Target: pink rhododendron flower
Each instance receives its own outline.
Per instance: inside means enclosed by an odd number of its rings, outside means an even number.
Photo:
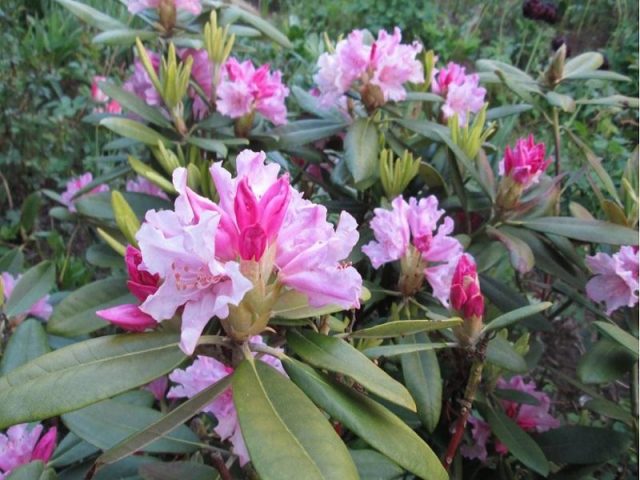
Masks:
[[[462,314],[463,318],[467,319],[476,318],[482,318],[484,314],[484,299],[480,290],[480,286],[475,262],[469,254],[465,253],[459,259],[452,278],[450,298],[452,307]]]
[[[198,356],[192,364],[184,370],[176,369],[168,377],[177,385],[171,388],[166,397],[170,398],[191,398],[201,391],[219,381],[233,372],[233,368],[225,365],[212,357]],[[230,440],[233,453],[237,455],[242,466],[249,462],[250,458],[243,438],[235,407],[233,403],[232,389],[230,387],[208,405],[204,407],[202,411],[210,413],[216,417],[218,424],[214,429],[222,440]],[[274,367],[282,374],[286,375],[279,360],[273,356],[263,355],[260,360]],[[253,343],[265,344],[260,336],[255,336],[250,339]]]
[[[551,401],[547,394],[537,390],[534,382],[525,382],[522,376],[514,376],[508,381],[500,378],[496,384],[499,389],[520,391],[529,395],[537,401],[537,405],[521,404],[506,400],[501,400],[502,406],[507,416],[516,422],[520,428],[528,432],[536,432],[541,433],[560,426],[560,422],[549,413]],[[487,445],[491,430],[489,424],[476,417],[470,417],[469,422],[472,426],[472,435],[474,446],[461,446],[462,455],[471,459],[476,458],[484,462],[487,458]],[[496,452],[502,455],[508,453],[507,447],[496,439],[495,446]]]
[[[481,110],[484,104],[486,89],[479,87],[479,78],[477,74],[465,75],[465,68],[450,61],[446,68],[434,70],[434,77],[432,83],[432,91],[437,94],[441,95],[445,100],[442,110],[445,120],[456,114],[458,115],[459,125],[464,126],[468,123],[468,113],[476,113]]]
[[[289,93],[289,89],[282,83],[280,71],[270,72],[268,64],[256,69],[250,59],[241,63],[231,56],[227,61],[224,67],[224,74],[221,82],[217,90],[217,109],[221,114],[234,118],[240,118],[254,111],[258,111],[266,118],[276,125],[285,124],[287,112],[285,100]]]
[[[393,261],[406,259],[416,250],[422,261],[418,266],[424,268],[423,273],[433,290],[434,295],[443,305],[448,306],[451,281],[456,262],[462,251],[462,246],[452,235],[454,224],[450,217],[445,217],[438,227],[439,222],[445,211],[438,208],[438,201],[434,195],[418,200],[411,198],[408,203],[399,195],[392,202],[392,210],[378,208],[374,210],[374,216],[370,223],[375,239],[363,247],[363,251],[370,259],[374,268]]]
[[[545,158],[546,152],[544,143],[535,143],[534,137],[531,133],[526,139],[522,138],[517,141],[514,148],[506,147],[504,157],[499,164],[499,173],[509,177],[525,189],[538,182],[541,175],[551,163],[551,159]]]
[[[144,387],[144,389],[151,392],[156,400],[159,401],[165,398],[165,394],[167,391],[169,380],[167,376],[163,375],[150,383]]]
[[[94,76],[92,81],[91,88],[91,92],[92,100],[97,103],[105,103],[109,101],[110,97],[107,95],[100,89],[99,82],[103,82],[107,80],[107,78],[103,76]]]
[[[586,262],[588,266],[595,275],[586,285],[586,291],[589,298],[596,302],[605,302],[607,315],[624,306],[632,307],[638,303],[639,275],[639,264],[638,247],[622,246],[617,253],[611,255],[600,252],[595,255],[586,257]]]
[[[128,9],[130,13],[135,14],[150,8],[158,8],[163,0],[128,0]],[[195,15],[199,15],[202,10],[201,0],[174,0],[176,9],[179,10],[184,10]]]
[[[0,480],[4,480],[12,471],[21,466],[37,460],[47,463],[51,457],[55,448],[57,431],[55,427],[50,428],[45,435],[40,438],[43,430],[43,426],[39,424],[30,429],[28,424],[21,424],[10,427],[5,434],[0,434]]]
[[[134,180],[128,180],[126,184],[126,192],[132,192],[141,193],[149,195],[158,197],[163,199],[168,200],[169,198],[165,192],[158,186],[147,179],[138,175]]]
[[[88,172],[80,176],[72,179],[67,182],[65,191],[61,195],[62,203],[66,205],[70,212],[76,212],[75,201],[83,197],[98,193],[109,191],[109,187],[103,184],[99,185],[87,192],[76,198],[73,197],[82,189],[88,185],[93,181],[93,175],[89,172]]]
[[[46,295],[38,300],[20,317],[25,318],[28,314],[37,317],[43,320],[48,320],[52,313],[52,307],[49,302],[49,295]],[[22,275],[13,276],[8,272],[2,272],[0,276],[3,286],[4,297],[5,303],[10,298],[17,283],[20,279]]]
[[[347,38],[337,43],[334,53],[323,53],[318,60],[318,72],[313,78],[321,94],[321,103],[326,106],[335,104],[350,88],[360,87],[364,97],[367,86],[373,85],[379,89],[382,99],[376,99],[376,103],[403,100],[406,96],[405,82],[422,83],[424,79],[422,64],[415,57],[423,48],[417,41],[410,45],[401,44],[401,30],[396,26],[392,35],[381,29],[376,40],[368,46],[364,40],[364,30],[353,30]]]
[[[193,61],[191,75],[193,79],[203,91],[207,99],[206,101],[196,92],[194,88],[190,88],[189,95],[193,100],[193,108],[194,117],[198,120],[202,119],[209,111],[209,102],[213,97],[214,68],[205,49],[185,49],[179,52],[182,61],[186,61],[187,57],[192,57]]]
[[[159,92],[155,88],[142,63],[138,58],[134,63],[134,73],[127,79],[123,85],[123,89],[134,94],[146,102],[150,106],[162,105],[162,99]],[[160,67],[161,59],[160,55],[147,51],[153,67],[157,73]]]

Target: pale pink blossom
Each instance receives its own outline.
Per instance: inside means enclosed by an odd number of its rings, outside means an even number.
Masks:
[[[408,82],[418,84],[424,81],[423,66],[415,57],[423,48],[417,41],[411,44],[401,44],[401,30],[396,26],[392,34],[380,29],[377,39],[371,44],[365,44],[365,32],[361,30],[354,30],[346,38],[337,43],[334,53],[323,53],[318,60],[318,71],[313,78],[321,94],[320,99],[322,105],[333,105],[352,88],[362,88],[372,84],[380,89],[384,101],[400,101],[407,97],[404,84]]]
[[[143,389],[151,392],[156,400],[159,401],[163,400],[169,384],[168,376],[164,375],[149,383]]]
[[[205,49],[185,49],[179,52],[180,56],[183,61],[190,57],[193,59],[191,74],[192,78],[202,90],[206,96],[206,100],[199,95],[194,88],[189,88],[189,95],[193,100],[193,104],[192,108],[194,116],[197,120],[203,119],[209,111],[209,103],[212,99],[214,68]]]
[[[540,177],[551,163],[551,159],[545,158],[546,154],[545,143],[535,143],[534,137],[531,133],[527,138],[518,139],[514,148],[506,147],[504,157],[499,164],[499,173],[510,178],[515,182],[521,185],[525,189],[538,182]]]
[[[50,300],[50,295],[46,295],[38,300],[25,312],[25,315],[31,315],[46,321],[51,316],[53,308],[49,302]],[[22,275],[13,276],[8,272],[2,272],[0,276],[3,285],[4,299],[6,303],[10,297],[14,290],[15,286],[20,279]]]
[[[431,286],[435,297],[444,305],[448,306],[451,281],[457,260],[462,252],[462,246],[458,240],[451,236],[455,224],[448,216],[440,222],[445,210],[439,209],[437,199],[434,195],[418,200],[411,198],[408,203],[400,196],[391,201],[392,210],[378,208],[374,210],[374,216],[370,223],[375,239],[364,246],[362,250],[370,259],[375,269],[384,264],[402,259],[411,254],[410,247],[418,251],[424,263],[424,276]]]
[[[147,9],[157,9],[163,0],[128,0],[127,6],[130,13],[135,14]],[[174,0],[176,9],[186,11],[195,15],[199,15],[202,10],[201,0]]]
[[[140,307],[141,311],[149,315],[159,322],[170,319],[181,309],[182,315],[181,348],[188,354],[192,354],[202,331],[212,317],[225,318],[229,315],[229,305],[238,305],[246,293],[253,288],[252,283],[241,274],[239,262],[233,261],[220,261],[217,255],[215,240],[221,217],[212,202],[194,193],[186,186],[187,178],[186,168],[174,170],[173,183],[179,195],[175,202],[175,211],[149,211],[136,237],[139,243],[146,271],[160,277],[161,283],[157,291],[146,298]]]
[[[5,434],[0,434],[0,480],[4,480],[12,471],[21,466],[37,460],[47,463],[51,457],[55,448],[57,433],[56,427],[50,428],[45,435],[40,438],[43,430],[43,426],[39,424],[31,428],[26,424],[21,424],[10,427]]]
[[[225,365],[221,362],[211,357],[203,356],[197,356],[192,365],[183,370],[178,368],[168,376],[176,385],[171,388],[167,395],[168,398],[191,398],[201,391],[223,379],[234,371],[232,367]],[[239,458],[242,467],[249,462],[250,458],[243,438],[234,404],[232,391],[231,386],[211,403],[203,408],[202,411],[213,414],[216,418],[218,423],[214,430],[222,440],[229,440],[232,445],[232,450]],[[269,355],[262,355],[260,360],[272,366],[282,374],[286,375],[279,359]],[[259,344],[265,344],[261,336],[254,336],[249,341]]]
[[[451,62],[446,68],[434,70],[434,78],[432,84],[432,91],[442,96],[445,100],[442,110],[445,120],[457,114],[460,126],[467,126],[469,113],[476,113],[483,108],[486,93],[486,89],[479,87],[479,78],[477,74],[466,75],[464,67]]]
[[[547,394],[537,390],[534,382],[525,382],[522,376],[514,376],[510,380],[498,379],[497,388],[505,390],[514,390],[528,394],[537,401],[537,405],[521,404],[506,400],[500,402],[506,415],[517,423],[519,427],[528,432],[534,432],[541,433],[560,426],[560,422],[549,413],[551,401]],[[472,426],[472,438],[475,445],[471,446],[465,445],[461,447],[462,455],[471,459],[476,458],[485,463],[488,454],[487,447],[491,430],[489,424],[476,417],[470,417],[469,422]],[[508,448],[496,438],[495,445],[496,452],[502,455],[508,453]]]
[[[586,292],[590,299],[596,302],[604,302],[606,306],[606,311],[608,315],[622,307],[633,307],[638,303],[639,275],[639,264],[638,247],[622,246],[617,253],[611,255],[600,252],[595,255],[586,257],[586,262],[588,266],[595,275],[586,285]]]
[[[77,193],[88,185],[93,181],[93,176],[89,171],[80,176],[69,180],[66,185],[66,190],[61,195],[62,203],[72,212],[76,212],[75,202],[81,198],[95,194],[109,191],[109,187],[103,184],[99,185],[78,197],[74,198]]]
[[[152,182],[142,176],[138,176],[134,179],[126,181],[126,191],[129,192],[141,193],[149,195],[154,196],[167,200],[169,199],[166,193],[162,189]]]
[[[287,111],[284,99],[289,95],[289,90],[282,82],[282,75],[280,71],[270,72],[268,64],[256,69],[250,59],[241,63],[236,59],[232,57],[225,62],[223,77],[217,91],[217,109],[221,114],[234,118],[240,118],[256,111],[276,125],[286,124]]]
[[[160,94],[154,86],[141,61],[137,58],[134,63],[134,73],[127,79],[123,85],[123,89],[134,94],[146,102],[150,106],[162,105],[162,99]],[[148,51],[149,58],[156,73],[158,73],[160,68],[161,59],[160,55]]]

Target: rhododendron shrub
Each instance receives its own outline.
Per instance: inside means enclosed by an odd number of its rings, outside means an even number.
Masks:
[[[590,52],[569,59],[561,47],[540,72],[527,73],[503,61],[458,59],[397,27],[372,33],[363,26],[311,49],[288,54],[292,40],[245,5],[223,2],[162,0],[128,1],[131,26],[79,2],[59,1],[99,30],[93,42],[119,45],[108,77],[87,78],[91,96],[85,121],[96,125],[95,171],[70,179],[65,187],[33,198],[60,203],[49,210],[57,237],[22,227],[34,206],[26,203],[20,214],[24,245],[0,256],[0,331],[3,349],[0,367],[0,477],[24,468],[60,478],[161,478],[367,479],[375,473],[434,480],[511,476],[567,478],[586,465],[607,472],[607,462],[632,470],[628,447],[638,420],[633,400],[637,388],[638,238],[637,150],[620,176],[607,174],[610,159],[598,159],[585,138],[593,114],[615,123],[629,113],[634,100],[613,93],[605,99],[591,95],[591,82],[614,93],[619,74],[600,70],[602,55]],[[78,248],[95,279],[77,288],[68,281],[69,257]],[[62,261],[46,261],[47,248],[65,251]],[[276,42],[276,51],[253,42]],[[53,425],[41,439],[43,427],[29,421]]]

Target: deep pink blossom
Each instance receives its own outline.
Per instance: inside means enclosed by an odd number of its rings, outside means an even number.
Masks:
[[[589,298],[596,302],[604,302],[606,306],[606,313],[610,314],[617,309],[625,306],[632,307],[638,303],[639,275],[639,259],[637,247],[623,246],[618,252],[612,255],[600,252],[592,256],[587,256],[586,261],[588,266],[595,275],[586,285],[586,291]]]
[[[423,83],[424,77],[422,64],[415,57],[423,48],[417,41],[410,45],[401,43],[401,30],[396,26],[392,34],[380,29],[377,39],[371,44],[366,44],[364,40],[365,31],[355,29],[346,38],[337,43],[334,53],[323,53],[318,60],[318,71],[313,78],[321,94],[320,99],[323,105],[333,105],[352,88],[366,88],[369,84],[378,87],[385,102],[403,100],[406,96],[405,83]]]
[[[52,307],[49,302],[50,296],[46,295],[38,300],[25,312],[25,315],[31,315],[40,318],[44,320],[48,320],[52,313]],[[2,272],[0,276],[3,286],[4,297],[5,303],[11,296],[16,284],[20,279],[22,275],[13,276],[8,272]]]
[[[138,175],[135,179],[128,180],[126,184],[126,191],[129,192],[141,193],[149,195],[154,196],[167,200],[169,199],[166,193],[158,186],[147,179]]]
[[[481,319],[484,315],[484,298],[481,292],[476,265],[471,255],[464,253],[459,259],[452,278],[450,299],[452,308],[460,312],[464,319]]]
[[[443,305],[448,306],[450,287],[456,261],[462,252],[462,245],[451,235],[454,225],[450,217],[446,217],[440,222],[445,210],[438,209],[437,197],[431,196],[418,200],[411,198],[408,203],[399,195],[392,202],[392,210],[376,208],[370,224],[374,234],[375,239],[363,247],[363,251],[370,259],[375,269],[384,264],[402,259],[411,254],[411,248],[417,250],[423,262],[423,273],[433,290],[434,295]]]
[[[525,189],[538,182],[540,177],[546,169],[551,164],[551,159],[545,158],[546,152],[544,143],[535,143],[534,137],[531,133],[526,139],[522,138],[517,141],[514,148],[506,147],[504,157],[499,165],[499,171],[500,175],[507,176],[520,185]]]
[[[146,102],[150,106],[162,105],[162,99],[160,94],[154,86],[141,61],[137,58],[134,63],[134,73],[127,79],[123,85],[123,89],[134,94]],[[161,59],[160,55],[148,51],[149,58],[156,73],[158,73],[160,68]]]
[[[92,100],[97,103],[105,103],[109,101],[110,97],[101,90],[99,83],[107,80],[107,78],[103,76],[94,76],[92,80],[91,88],[91,92]]]
[[[47,463],[51,457],[55,448],[57,433],[56,427],[50,428],[45,435],[40,438],[43,430],[43,426],[39,424],[31,428],[26,424],[21,424],[10,427],[5,434],[0,434],[0,480],[4,480],[12,471],[21,466],[37,460]]]
[[[520,428],[528,432],[536,432],[541,433],[560,426],[560,422],[549,413],[551,401],[547,394],[537,390],[534,382],[525,382],[522,376],[517,375],[508,380],[500,378],[497,383],[498,389],[514,390],[528,394],[537,401],[537,405],[523,404],[501,399],[502,406],[507,416],[516,422]],[[471,459],[476,458],[483,462],[488,458],[487,446],[491,431],[489,424],[479,418],[473,416],[468,419],[472,427],[473,446],[465,445],[461,447],[462,455]],[[495,451],[502,455],[508,453],[508,449],[501,441],[495,440]]]
[[[217,108],[220,113],[232,118],[240,118],[256,111],[276,125],[286,124],[287,111],[284,99],[289,95],[289,90],[282,82],[280,71],[270,72],[268,64],[256,69],[250,59],[240,63],[237,59],[230,57],[225,64],[223,78],[217,89]]]
[[[88,185],[93,181],[93,176],[89,171],[80,176],[69,180],[66,185],[66,190],[61,195],[62,203],[66,205],[70,212],[76,212],[75,202],[80,198],[94,194],[109,191],[109,187],[103,184],[99,185],[87,192],[76,198],[73,197],[82,189]]]
[[[177,368],[168,377],[177,385],[172,387],[167,395],[168,398],[190,398],[206,388],[216,383],[233,372],[233,368],[222,363],[214,358],[205,356],[198,356],[190,366],[183,370]],[[229,440],[232,445],[232,452],[237,455],[242,466],[249,462],[249,455],[242,434],[235,409],[231,387],[229,388],[201,410],[213,414],[216,418],[218,423],[214,430],[222,440]],[[273,367],[286,376],[279,359],[269,355],[263,355],[259,359]],[[260,336],[255,336],[250,339],[252,343],[265,344]]]
[[[442,110],[445,120],[457,114],[460,126],[465,126],[468,122],[468,117],[469,113],[476,113],[481,110],[484,104],[486,89],[479,87],[479,78],[477,74],[466,75],[465,68],[450,61],[446,68],[440,69],[435,69],[432,84],[432,91],[442,96],[445,100]]]
[[[153,8],[157,9],[163,0],[128,0],[128,9],[130,13],[135,14],[147,9]],[[202,10],[201,0],[174,0],[176,9],[186,11],[195,15],[199,15]]]

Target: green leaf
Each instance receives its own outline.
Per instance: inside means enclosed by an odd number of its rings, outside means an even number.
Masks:
[[[622,421],[629,426],[632,426],[634,422],[634,417],[629,412],[629,411],[616,403],[605,399],[595,398],[587,401],[584,405],[584,407],[600,415],[610,418]]]
[[[236,369],[232,380],[233,398],[243,436],[252,462],[261,478],[265,480],[296,480],[302,478],[310,480],[358,479],[357,471],[346,448],[328,421],[298,387],[287,378],[263,362],[245,359]]]
[[[138,115],[149,122],[163,128],[171,128],[171,124],[163,115],[160,110],[149,105],[143,100],[131,92],[127,91],[111,82],[103,81],[99,85],[102,91],[110,97],[116,100],[126,109]]]
[[[16,248],[5,253],[0,259],[0,272],[7,272],[13,275],[15,275],[22,271],[24,262],[24,254],[20,248]]]
[[[51,459],[48,464],[53,467],[59,467],[69,465],[79,461],[98,452],[98,448],[83,440],[70,431],[59,443],[55,450]]]
[[[42,203],[39,192],[33,192],[26,197],[23,202],[21,207],[20,224],[21,228],[27,233],[32,231],[35,225]]]
[[[599,97],[591,99],[582,99],[577,101],[576,104],[589,105],[600,105],[616,107],[621,108],[638,108],[639,104],[638,98],[630,97],[622,95],[612,95],[605,97]]]
[[[92,43],[98,45],[134,45],[136,38],[140,38],[143,41],[147,41],[156,39],[158,35],[156,32],[147,30],[137,30],[125,28],[119,28],[117,29],[107,30],[93,37]]]
[[[411,335],[416,333],[439,330],[456,326],[462,324],[462,319],[458,318],[439,321],[431,320],[405,320],[386,322],[382,324],[356,331],[349,335],[354,338],[392,338],[400,336]]]
[[[169,432],[195,415],[227,389],[231,382],[232,377],[228,376],[203,390],[165,415],[113,446],[96,460],[96,464],[108,464],[113,463],[143,448],[156,439],[164,436]]]
[[[599,80],[616,81],[631,82],[631,78],[627,76],[614,72],[610,71],[596,70],[581,73],[577,73],[572,76],[571,80]]]
[[[530,104],[523,103],[523,104],[508,105],[494,108],[487,110],[486,116],[486,120],[489,121],[500,119],[509,116],[513,115],[517,115],[524,112],[529,111],[533,108]]]
[[[586,242],[610,244],[611,245],[638,245],[638,233],[632,229],[607,222],[596,220],[591,221],[568,217],[544,217],[539,219],[529,220],[521,223],[526,227],[533,230],[545,233],[552,233],[569,238]]]
[[[311,317],[326,315],[345,310],[342,306],[336,305],[329,305],[318,308],[309,306],[308,300],[307,296],[293,290],[289,290],[280,296],[272,309],[273,316],[289,320],[307,319]],[[367,288],[363,286],[360,298],[361,302],[367,302],[371,295]]]
[[[602,54],[595,52],[586,52],[570,59],[565,63],[562,78],[564,80],[575,79],[576,76],[584,74],[588,72],[595,71],[603,64],[604,60]]]
[[[361,479],[372,480],[394,480],[402,477],[404,473],[403,469],[383,455],[373,450],[365,449],[349,451],[358,470],[359,475]]]
[[[227,148],[223,142],[219,140],[210,139],[204,138],[188,137],[187,142],[198,147],[211,152],[217,153],[225,158],[228,152]]]
[[[387,357],[402,355],[409,353],[431,351],[436,349],[452,347],[458,345],[454,343],[425,343],[423,344],[403,344],[385,345],[368,348],[363,351],[363,354],[370,358]]]
[[[40,299],[49,293],[55,282],[55,265],[50,261],[43,261],[25,272],[15,286],[5,305],[5,313],[9,318],[26,312],[31,307]]]
[[[299,362],[287,357],[283,361],[283,365],[294,382],[321,408],[373,447],[401,466],[423,479],[436,480],[445,480],[449,478],[438,458],[424,441],[403,421],[387,409],[369,397],[334,381]]]
[[[325,108],[321,106],[318,97],[313,96],[308,92],[297,86],[292,86],[291,91],[301,109],[318,117],[332,120],[336,123],[340,123],[344,121],[344,116],[337,107],[327,107]]]
[[[507,250],[509,254],[511,264],[519,273],[527,273],[534,267],[535,261],[533,253],[528,244],[519,238],[512,235],[503,230],[488,226],[487,229],[487,235],[491,238],[497,239]]]
[[[52,334],[69,337],[73,337],[93,332],[108,325],[106,321],[96,315],[95,311],[129,303],[136,303],[136,299],[129,293],[126,284],[126,278],[108,278],[85,285],[67,296],[56,306],[47,324],[47,331]]]
[[[596,321],[594,324],[596,328],[614,340],[634,355],[637,360],[639,354],[638,339],[614,324],[600,321]]]
[[[501,329],[519,321],[522,319],[529,317],[547,309],[552,306],[552,302],[541,302],[541,303],[530,305],[513,310],[498,317],[492,320],[483,328],[484,332],[489,332],[495,330]]]
[[[145,464],[140,467],[138,472],[141,478],[146,480],[220,480],[218,472],[213,468],[203,464],[190,461],[178,461],[180,462],[154,463]]]
[[[445,100],[441,96],[433,93],[427,92],[407,92],[405,99],[398,103],[407,102],[422,102],[437,103],[441,103]]]
[[[364,189],[373,184],[379,175],[379,149],[378,132],[374,123],[368,119],[360,118],[351,124],[347,132],[344,142],[344,157],[348,168],[353,178],[355,183],[360,189]]]
[[[549,463],[544,453],[534,440],[512,420],[501,411],[488,408],[482,411],[493,432],[496,436],[509,450],[509,452],[525,465],[543,476],[547,476],[549,472]]]
[[[121,136],[138,141],[150,146],[157,146],[159,141],[165,144],[170,141],[151,128],[139,122],[130,119],[114,117],[108,117],[100,121],[100,125],[101,125]]]
[[[435,351],[420,351],[402,355],[401,359],[404,382],[416,402],[418,416],[425,427],[429,432],[433,432],[437,426],[441,415],[443,385],[437,356]],[[404,344],[424,345],[430,343],[429,335],[421,333],[403,339]]]
[[[27,319],[19,324],[11,336],[2,357],[0,361],[0,375],[5,375],[16,368],[50,351],[45,331],[41,323],[34,319]]]
[[[42,356],[14,370],[0,379],[0,403],[3,407],[0,411],[0,429],[18,423],[40,420],[72,411],[148,383],[176,368],[186,358],[178,346],[178,338],[175,334],[159,333],[104,336],[73,344]]]
[[[527,371],[527,365],[523,357],[517,353],[512,344],[507,340],[499,336],[497,336],[487,344],[486,361],[509,371],[519,373],[523,373]]]
[[[571,113],[575,111],[576,106],[576,102],[570,95],[560,94],[554,91],[550,91],[545,94],[546,101],[552,106],[560,108],[562,111]]]
[[[52,469],[45,469],[45,465],[40,461],[34,461],[23,465],[22,465],[12,471],[6,478],[6,480],[54,480],[58,478]]]
[[[124,403],[113,400],[105,400],[76,411],[62,415],[62,419],[67,428],[79,437],[91,444],[103,450],[110,449],[128,437],[156,422],[163,416],[160,412],[148,407]],[[186,425],[176,425],[157,439],[140,446],[139,450],[157,453],[187,453],[192,452],[198,448],[198,438]]]
[[[85,4],[72,0],[55,0],[61,5],[69,10],[73,14],[83,21],[90,25],[102,30],[119,29],[124,29],[127,27],[119,21]]]
[[[308,330],[300,331],[290,330],[287,335],[288,345],[292,350],[307,362],[317,367],[349,376],[368,390],[389,401],[397,404],[415,412],[417,407],[410,394],[403,385],[395,380],[347,342],[337,338],[319,334]]]
[[[286,48],[292,48],[293,46],[287,37],[269,22],[258,16],[251,13],[244,9],[236,7],[231,7],[227,9],[231,16],[240,19],[241,21],[250,25],[261,32],[267,37],[276,43]],[[224,26],[224,21],[220,23]]]
[[[573,426],[567,425],[537,435],[535,439],[548,459],[553,462],[560,464],[588,464],[606,462],[615,458],[624,453],[629,445],[631,439],[626,434],[609,429],[585,426]]]
[[[608,383],[618,379],[627,374],[631,369],[637,358],[617,342],[607,339],[602,339],[593,345],[580,360],[577,367],[578,378],[584,383],[589,384],[593,384]]]
[[[348,124],[344,121],[340,122],[330,119],[306,119],[289,123],[274,129],[271,133],[277,136],[279,140],[278,143],[279,147],[285,149],[291,147],[305,145],[331,136],[343,131]]]

